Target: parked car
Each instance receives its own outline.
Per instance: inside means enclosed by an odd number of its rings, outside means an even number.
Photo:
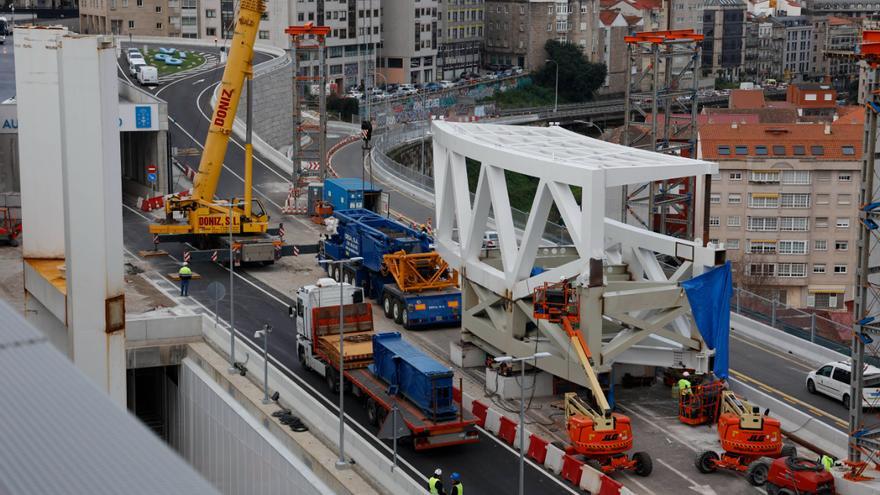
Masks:
[[[850,385],[851,373],[851,364],[847,361],[840,361],[825,364],[818,369],[809,373],[806,379],[806,387],[809,393],[819,393],[840,401],[848,410],[852,394]],[[866,387],[863,389],[862,408],[875,408],[880,407],[880,387]],[[865,379],[880,380],[880,368],[869,365],[864,372]]]
[[[402,84],[398,87],[397,94],[404,95],[408,95],[417,94],[418,91],[413,84]]]
[[[136,76],[139,68],[147,65],[143,59],[133,59],[129,64],[129,74],[132,76]]]
[[[143,60],[144,58],[143,54],[141,53],[139,49],[133,48],[129,48],[126,53],[126,59],[129,64],[131,63],[133,59],[139,59]]]
[[[427,91],[436,91],[441,89],[441,85],[439,83],[435,82],[430,82],[426,84],[425,83],[424,89]]]
[[[158,72],[156,67],[147,65],[143,65],[138,71],[137,76],[138,83],[144,86],[153,85],[159,85],[158,76]]]
[[[494,248],[498,246],[498,235],[497,231],[488,231],[483,235],[482,248],[487,249]]]
[[[355,90],[350,90],[345,96],[347,98],[363,99],[364,95],[362,92]]]
[[[439,82],[439,86],[443,89],[447,89],[455,87],[455,83],[451,81],[447,80],[442,80]]]

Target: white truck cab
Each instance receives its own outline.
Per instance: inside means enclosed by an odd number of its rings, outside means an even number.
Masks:
[[[325,364],[315,356],[313,351],[312,332],[314,309],[325,307],[338,307],[340,303],[340,283],[331,278],[320,278],[315,284],[302,286],[296,291],[296,305],[293,311],[296,323],[297,355],[300,361],[306,368],[313,369],[321,375],[325,375]],[[344,305],[363,302],[362,289],[347,283],[342,283],[342,299]]]

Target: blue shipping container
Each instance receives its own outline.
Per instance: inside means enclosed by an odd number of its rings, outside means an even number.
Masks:
[[[333,178],[325,180],[323,188],[323,199],[331,204],[335,211],[356,208],[362,208],[373,211],[377,211],[379,204],[379,198],[382,190],[376,187],[372,183],[353,178]]]
[[[452,371],[426,355],[401,338],[399,332],[387,332],[373,335],[373,362],[369,367],[370,372],[390,385],[392,389],[397,388],[397,393],[402,395],[422,410],[430,418],[436,421],[455,418],[458,413],[453,400],[453,375]]]

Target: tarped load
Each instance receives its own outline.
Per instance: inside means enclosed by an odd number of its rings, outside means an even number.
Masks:
[[[397,331],[373,335],[373,364],[369,365],[369,370],[410,401],[417,406],[430,418],[436,421],[455,417],[458,413],[453,401],[453,375],[452,371],[424,354],[403,339]]]
[[[720,378],[727,378],[729,374],[729,341],[730,319],[730,299],[733,293],[731,264],[728,260],[724,265],[716,267],[696,277],[681,283],[686,293],[698,329],[708,347],[715,350],[715,355],[713,372]]]

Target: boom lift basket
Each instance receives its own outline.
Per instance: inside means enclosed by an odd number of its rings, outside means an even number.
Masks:
[[[713,423],[718,419],[723,386],[721,382],[717,381],[702,385],[698,385],[691,388],[691,393],[687,394],[680,394],[679,399],[679,418],[681,422],[692,426]]]

